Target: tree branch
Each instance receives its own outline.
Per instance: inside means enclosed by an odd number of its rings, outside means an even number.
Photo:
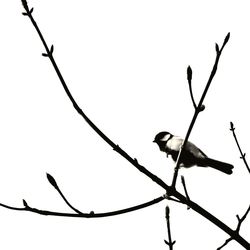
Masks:
[[[173,246],[176,242],[177,241],[172,241],[171,233],[170,222],[170,210],[168,206],[166,206],[165,212],[165,216],[167,224],[168,236],[168,241],[166,240],[164,240],[165,244],[167,244],[169,246],[169,250],[173,250]]]
[[[242,222],[245,220],[250,210],[250,206],[249,206],[245,213],[242,217],[241,219],[238,214],[237,216],[236,214],[237,221],[238,219],[238,224],[236,229],[235,232],[238,233],[239,233]],[[231,241],[234,239],[231,237],[227,239],[224,244],[223,244],[219,247],[216,249],[219,250],[221,249],[225,246]]]
[[[190,66],[188,66],[187,71],[187,77],[189,88],[191,99],[194,107],[196,110],[197,106],[196,103],[194,99],[192,88],[192,70]]]
[[[184,176],[181,176],[181,179],[184,190],[187,200],[190,200],[190,198],[187,191],[185,180]],[[190,207],[187,207],[187,209],[190,209]]]
[[[45,48],[47,55],[51,62],[67,95],[71,101],[73,105],[76,110],[85,120],[98,135],[109,144],[112,148],[144,174],[148,176],[153,181],[166,190],[167,194],[176,198],[181,202],[188,205],[195,211],[200,214],[204,217],[209,220],[228,234],[235,240],[240,244],[247,249],[250,249],[250,244],[243,238],[237,233],[217,218],[197,204],[193,201],[189,200],[175,189],[175,185],[169,186],[158,177],[152,173],[144,167],[138,163],[137,159],[134,159],[130,156],[123,150],[106,136],[85,114],[80,108],[74,99],[70,92],[54,59],[53,54],[53,48],[49,49],[38,26],[37,25],[32,15],[32,11],[29,11],[29,8],[25,8],[26,12],[25,14],[29,17],[39,36]],[[198,105],[198,109],[196,109],[195,114],[191,122],[190,127],[186,136],[185,140],[186,142],[188,138],[199,112],[207,91],[214,76],[216,71],[218,62],[222,51],[229,38],[229,34],[228,34],[221,49],[216,45],[216,49],[217,53],[216,61],[205,89],[200,101]],[[32,213],[33,212],[46,215],[51,215],[51,212],[33,209]],[[1,204],[1,205],[7,208],[17,210],[23,210],[25,209],[15,208]],[[83,217],[83,214],[73,214],[69,217]],[[68,216],[68,214],[58,213],[53,213],[53,215]],[[24,6],[27,5],[27,1],[22,0]],[[87,214],[86,217],[89,218],[91,214]],[[178,173],[175,173],[176,179]],[[99,217],[97,216],[91,216],[94,217]]]
[[[54,216],[68,217],[87,218],[95,218],[108,217],[122,214],[134,211],[145,208],[158,203],[165,199],[163,196],[161,196],[157,198],[147,202],[138,205],[123,209],[115,211],[99,213],[94,213],[96,212],[92,211],[89,213],[81,213],[83,212],[71,213],[58,212],[43,210],[39,209],[30,207],[24,199],[23,201],[24,207],[18,208],[20,207],[15,207],[7,205],[0,203],[0,206],[8,209],[20,211],[26,211],[39,214],[41,215]]]
[[[206,85],[198,105],[196,108],[192,119],[187,132],[185,138],[179,151],[178,157],[176,163],[175,169],[172,182],[172,187],[175,188],[176,182],[178,175],[179,167],[181,162],[182,152],[185,147],[194,125],[199,113],[204,109],[203,103],[204,100],[206,96],[207,92],[216,73],[220,57],[222,52],[230,37],[230,33],[228,33],[224,40],[224,41],[222,46],[220,50],[218,44],[216,44],[216,57],[215,62],[213,67]]]
[[[47,173],[47,178],[50,183],[56,190],[60,195],[67,205],[74,211],[79,214],[81,214],[83,213],[71,205],[64,195],[61,191],[56,182],[54,178],[54,177]]]
[[[232,131],[232,133],[238,148],[240,152],[241,157],[240,155],[240,157],[243,161],[249,173],[250,173],[250,168],[246,160],[246,153],[243,153],[240,146],[235,132],[235,128],[233,122],[230,122],[230,131]]]

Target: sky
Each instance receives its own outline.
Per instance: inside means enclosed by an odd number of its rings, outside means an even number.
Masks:
[[[250,204],[248,192],[250,185],[248,172],[241,159],[230,129],[230,121],[234,122],[238,138],[247,158],[250,151],[248,110],[249,102],[250,15],[248,1],[200,1],[194,0],[164,1],[138,0],[116,1],[112,0],[100,1],[29,0],[29,6],[34,8],[33,14],[48,43],[54,45],[54,57],[77,103],[89,117],[106,135],[140,163],[167,183],[171,183],[174,165],[171,159],[165,156],[152,141],[158,132],[165,130],[184,138],[194,112],[187,85],[186,70],[190,64],[193,71],[193,91],[197,103],[205,86],[215,59],[215,43],[221,44],[229,31],[231,36],[220,59],[218,70],[205,99],[205,110],[200,113],[190,136],[190,140],[201,148],[208,156],[234,165],[234,174],[229,176],[208,168],[181,169],[179,174],[185,177],[190,198],[234,229],[237,225],[237,214],[242,216]],[[1,168],[0,185],[0,202],[11,206],[22,207],[22,198],[32,207],[54,211],[71,212],[54,188],[46,180],[46,172],[52,175],[69,201],[82,212],[104,212],[117,210],[139,204],[164,195],[164,190],[132,166],[100,138],[77,113],[68,99],[48,59],[41,56],[44,49],[29,19],[21,14],[23,9],[20,1],[6,1],[1,5],[0,26],[1,30],[0,49],[0,112],[1,116],[0,131],[0,164]],[[188,209],[184,206],[167,200],[145,209],[109,218],[83,219],[45,216],[0,208],[0,225],[1,243],[5,250],[20,249],[111,249],[169,249],[163,242],[168,237],[164,211],[167,204],[170,208],[172,238],[177,241],[173,249],[217,249],[228,237],[225,233],[194,211]],[[242,224],[241,235],[250,241],[250,216]],[[237,242],[231,242],[225,249],[243,249]],[[183,193],[181,182],[178,177],[177,189]]]

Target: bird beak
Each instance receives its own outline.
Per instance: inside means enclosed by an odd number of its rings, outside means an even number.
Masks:
[[[157,141],[153,140],[153,144],[154,143]]]

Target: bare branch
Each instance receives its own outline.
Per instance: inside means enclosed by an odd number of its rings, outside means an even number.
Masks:
[[[235,231],[239,233],[242,222],[245,220],[250,210],[250,206],[249,206],[245,213],[242,217],[241,219],[238,214],[237,216],[236,214],[236,216],[238,220],[238,224],[236,229],[237,230]]]
[[[20,208],[7,205],[0,203],[0,206],[8,209],[20,211],[26,211],[39,214],[41,215],[54,216],[68,217],[87,218],[97,218],[113,216],[122,214],[134,211],[145,208],[158,203],[165,199],[163,196],[161,196],[157,198],[147,202],[138,205],[123,209],[115,211],[99,213],[94,213],[96,212],[92,211],[88,213],[81,213],[83,212],[77,213],[70,213],[56,212],[44,210],[42,210],[35,208],[30,207],[24,199],[23,201],[24,207]]]
[[[29,17],[39,36],[44,46],[50,60],[68,97],[72,103],[75,109],[85,120],[94,131],[105,141],[123,157],[133,165],[140,171],[147,176],[153,181],[163,188],[167,192],[169,196],[173,196],[182,203],[186,204],[192,208],[195,211],[213,223],[235,239],[238,243],[242,245],[244,248],[249,249],[250,245],[244,238],[239,235],[235,235],[234,231],[224,223],[193,201],[189,200],[175,189],[175,184],[178,173],[180,158],[181,150],[178,159],[178,163],[175,173],[172,186],[168,185],[158,177],[152,173],[143,166],[138,163],[138,161],[130,156],[123,150],[119,147],[104,134],[86,115],[80,108],[74,99],[68,88],[64,79],[56,63],[52,53],[51,53],[43,36],[31,13],[27,16]],[[207,91],[214,76],[216,72],[219,59],[222,51],[229,37],[229,33],[225,40],[221,50],[218,49],[215,63],[209,79],[203,94],[194,115],[184,142],[184,146],[190,134],[195,121],[197,117],[201,107]],[[46,215],[52,215],[51,212],[34,209],[33,208],[33,212]],[[97,216],[92,212],[84,216],[88,218],[95,217],[103,217],[103,214]],[[7,208],[17,210],[27,210],[27,209],[11,207],[3,204],[0,204],[1,205]],[[71,214],[70,217],[84,217],[83,214]],[[53,215],[62,216],[69,216],[69,214],[58,213],[54,213]],[[164,197],[160,197],[161,200]],[[120,214],[121,212],[115,213]]]
[[[172,182],[172,187],[175,188],[176,182],[178,175],[179,167],[181,162],[182,152],[185,147],[194,125],[199,113],[202,111],[202,105],[208,90],[214,77],[216,73],[220,57],[223,50],[230,37],[230,33],[228,33],[224,40],[221,50],[217,45],[216,48],[216,57],[215,62],[213,67],[206,85],[198,105],[196,109],[195,110],[193,117],[190,124],[186,135],[181,147],[179,151],[178,157],[176,162],[174,174]]]
[[[196,110],[197,106],[194,99],[192,88],[192,70],[190,66],[188,66],[187,71],[187,77],[189,88],[191,98],[193,105]]]
[[[216,249],[219,250],[226,246],[231,240],[232,242],[232,238],[228,238],[225,242],[225,243],[221,245],[221,246]]]
[[[170,222],[170,210],[168,206],[166,206],[165,212],[165,216],[167,224],[168,236],[168,241],[166,240],[164,240],[165,244],[167,244],[169,246],[169,250],[173,250],[173,246],[176,242],[177,241],[172,241],[171,233]]]
[[[237,221],[238,219],[238,224],[236,229],[235,232],[237,234],[239,234],[240,229],[241,225],[246,218],[250,210],[250,206],[249,206],[244,215],[240,218],[239,215],[236,215]],[[225,241],[221,246],[216,249],[219,250],[226,246],[227,244],[233,240],[233,238],[231,237],[226,240]]]
[[[182,183],[185,193],[187,200],[190,200],[187,190],[184,176],[181,176],[181,179]],[[190,209],[189,205],[187,208],[188,209]]]
[[[238,148],[240,152],[241,157],[240,155],[240,157],[243,161],[249,173],[250,173],[250,168],[246,160],[246,153],[243,153],[240,146],[235,132],[235,128],[233,122],[230,122],[230,131],[232,131],[232,133]]]
[[[57,191],[68,206],[74,211],[79,214],[81,214],[83,213],[71,205],[64,195],[61,191],[57,184],[55,180],[51,175],[47,173],[47,178],[50,183]]]

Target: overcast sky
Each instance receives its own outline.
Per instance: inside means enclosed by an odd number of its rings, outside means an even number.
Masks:
[[[195,168],[180,171],[180,175],[184,175],[191,198],[231,227],[236,228],[237,223],[236,214],[243,215],[249,205],[249,175],[242,161],[229,128],[229,121],[235,122],[237,134],[244,152],[250,153],[249,130],[249,86],[250,30],[249,1],[182,1],[97,0],[89,1],[30,0],[29,5],[34,8],[34,17],[39,25],[49,45],[54,43],[54,56],[73,95],[80,106],[99,128],[141,164],[170,184],[174,165],[171,159],[166,157],[152,141],[155,135],[163,129],[184,138],[194,111],[189,94],[186,73],[187,66],[191,65],[193,72],[193,90],[197,103],[204,88],[215,59],[215,42],[221,45],[227,33],[231,32],[231,38],[223,52],[217,73],[205,100],[206,109],[199,116],[189,139],[200,147],[209,157],[231,163],[235,166],[233,175],[229,176],[212,169]],[[21,207],[24,198],[31,207],[56,211],[71,212],[47,180],[46,173],[53,175],[61,189],[74,206],[84,212],[105,212],[124,208],[145,202],[164,194],[164,190],[151,181],[120,156],[95,133],[76,112],[64,92],[48,58],[42,57],[44,49],[29,19],[21,14],[23,9],[20,1],[6,1],[1,4],[0,26],[1,30],[0,49],[0,113],[1,117],[0,130],[0,203]],[[176,243],[174,249],[216,249],[227,239],[227,235],[200,215],[182,205],[164,201],[159,204],[135,212],[109,218],[91,219],[78,219],[58,217],[47,217],[25,212],[18,212],[0,208],[0,225],[1,244],[5,250],[22,249],[86,249],[90,250],[103,249],[154,249],[161,250],[168,249],[163,240],[167,238],[167,229],[164,214],[166,204],[170,205],[172,236]],[[250,216],[242,225],[241,234],[250,241]],[[225,249],[243,249],[237,243],[231,242]],[[183,192],[179,177],[177,185],[178,189]]]

